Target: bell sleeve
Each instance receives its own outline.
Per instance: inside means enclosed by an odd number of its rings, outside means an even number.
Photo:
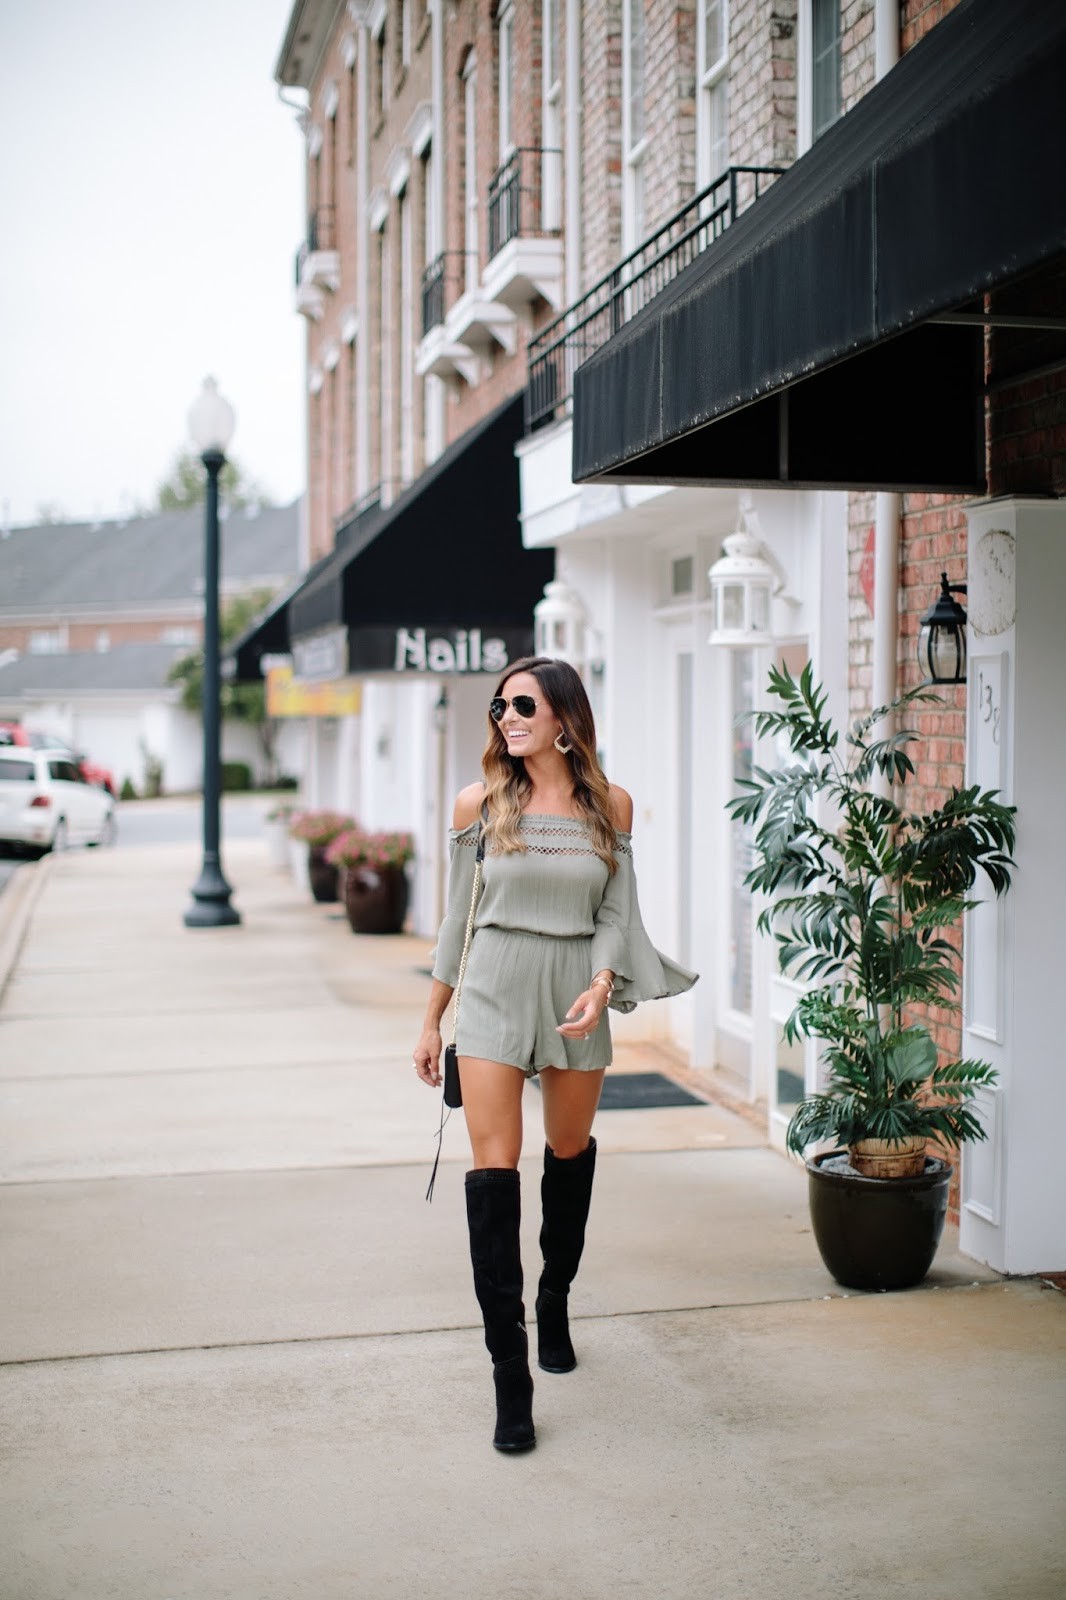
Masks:
[[[685,992],[695,984],[698,975],[688,971],[654,948],[643,925],[638,901],[630,834],[619,833],[615,857],[619,868],[608,880],[601,903],[595,914],[591,953],[591,974],[607,969],[614,973],[614,991],[610,1004],[612,1009],[624,1013],[632,1012],[639,1001],[669,997]]]
[[[449,845],[450,861],[446,913],[439,930],[437,945],[431,954],[432,976],[454,989],[457,983],[473,886],[480,823],[476,821],[463,830],[449,830]]]

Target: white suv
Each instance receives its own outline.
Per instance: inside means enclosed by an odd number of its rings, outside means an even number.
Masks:
[[[39,750],[22,746],[0,747],[0,843],[21,846],[40,854],[78,842],[92,845],[113,843],[115,835],[114,801],[107,792],[84,781],[70,752]]]

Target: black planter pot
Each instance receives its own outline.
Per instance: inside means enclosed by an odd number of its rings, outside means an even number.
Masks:
[[[893,1179],[870,1178],[850,1173],[824,1171],[824,1163],[847,1152],[832,1151],[808,1161],[810,1211],[815,1239],[825,1265],[836,1281],[846,1287],[871,1291],[903,1289],[915,1285],[925,1277],[931,1265],[943,1231],[952,1168],[944,1161],[927,1157],[924,1173],[917,1177]]]
[[[325,846],[309,846],[308,865],[309,882],[314,901],[321,903],[337,902],[340,897],[337,868],[325,860]]]
[[[347,869],[343,898],[352,932],[367,934],[397,934],[402,932],[408,904],[408,883],[404,868],[392,865],[378,868],[361,865]]]

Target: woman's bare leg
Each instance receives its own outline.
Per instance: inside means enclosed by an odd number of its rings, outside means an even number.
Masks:
[[[525,1081],[524,1074],[513,1066],[480,1058],[463,1056],[459,1058],[464,1110],[472,1151],[474,1169],[517,1169],[522,1146],[522,1093]]]
[[[580,1155],[588,1148],[592,1127],[602,1088],[604,1069],[588,1072],[571,1071],[548,1067],[539,1074],[542,1089],[545,1138],[555,1156],[562,1160],[568,1160]]]

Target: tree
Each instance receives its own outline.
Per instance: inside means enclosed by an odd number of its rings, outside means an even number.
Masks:
[[[158,487],[155,508],[161,512],[184,509],[205,503],[206,473],[200,458],[193,449],[184,449],[176,456],[168,476]],[[220,494],[224,503],[236,509],[251,507],[263,508],[272,504],[271,498],[261,484],[247,477],[240,465],[227,458],[220,472]]]
[[[267,715],[264,683],[239,683],[223,681],[220,694],[220,709],[223,720],[246,723],[254,729],[264,757],[269,780],[278,776],[276,751],[279,728],[278,722]],[[223,649],[241,637],[262,614],[274,596],[271,590],[257,590],[231,597],[222,604],[220,615],[220,636]],[[181,686],[181,702],[184,708],[199,716],[202,712],[204,655],[201,649],[183,656],[174,662],[168,673],[168,682]]]

